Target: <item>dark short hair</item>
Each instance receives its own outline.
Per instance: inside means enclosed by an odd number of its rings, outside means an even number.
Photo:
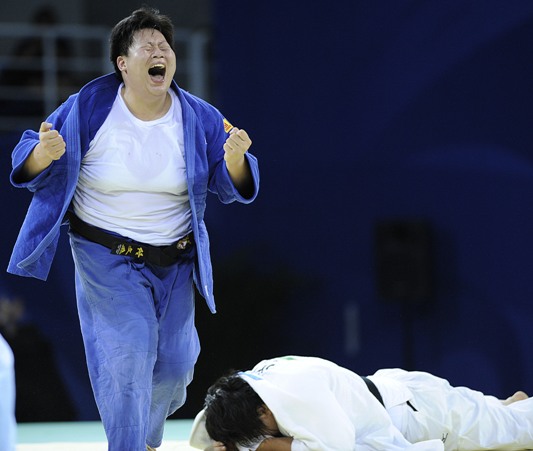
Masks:
[[[224,443],[228,449],[235,449],[236,444],[243,446],[249,446],[263,436],[269,433],[260,418],[260,409],[266,405],[249,384],[236,373],[219,378],[208,390],[204,405],[207,432],[212,439]]]
[[[165,38],[170,47],[174,50],[174,28],[171,20],[167,15],[160,14],[159,10],[144,5],[143,7],[134,11],[130,16],[123,19],[115,25],[111,32],[110,39],[110,59],[114,67],[117,78],[122,79],[122,75],[117,64],[117,58],[122,55],[128,55],[129,50],[133,42],[134,36],[137,31],[145,29],[154,29],[159,31]]]

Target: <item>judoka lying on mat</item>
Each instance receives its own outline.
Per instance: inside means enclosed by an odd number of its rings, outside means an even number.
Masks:
[[[203,410],[196,416],[189,443],[195,448],[217,451],[251,450],[266,451],[340,451],[397,450],[426,451],[495,449],[502,450],[522,450],[533,447],[533,400],[521,391],[503,401],[464,387],[453,388],[447,381],[427,373],[390,369],[380,370],[368,378],[364,378],[331,362],[319,358],[288,356],[260,362],[251,370],[220,378],[208,391]]]

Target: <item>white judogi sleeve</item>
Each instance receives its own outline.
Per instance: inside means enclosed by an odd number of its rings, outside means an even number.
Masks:
[[[0,386],[2,394],[0,396],[0,441],[3,450],[10,451],[15,451],[16,439],[15,401],[15,387],[14,364],[14,358],[10,347],[0,334]]]

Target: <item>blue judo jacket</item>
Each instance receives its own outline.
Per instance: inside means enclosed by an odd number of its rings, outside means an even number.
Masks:
[[[24,132],[12,155],[13,170],[11,174],[11,182],[14,186],[26,188],[34,193],[27,214],[20,231],[8,267],[8,273],[46,280],[57,248],[61,224],[68,224],[67,214],[78,182],[81,162],[88,149],[91,141],[109,114],[121,83],[114,74],[109,74],[92,81],[71,97],[46,119],[60,132],[66,144],[66,153],[30,182],[20,182],[19,175],[25,160],[39,141],[39,134],[32,130]],[[257,160],[252,154],[245,154],[253,177],[254,191],[250,198],[243,198],[233,185],[224,161],[223,145],[228,136],[224,129],[223,117],[218,110],[206,102],[182,90],[173,82],[172,87],[178,95],[182,108],[184,132],[184,148],[189,197],[192,214],[192,226],[197,248],[197,257],[194,274],[194,279],[199,292],[205,299],[211,311],[215,313],[212,270],[209,248],[209,239],[204,220],[207,192],[214,192],[222,203],[236,202],[249,203],[256,198],[259,187],[259,172]]]

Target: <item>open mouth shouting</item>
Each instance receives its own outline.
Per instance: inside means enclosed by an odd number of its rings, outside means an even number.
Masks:
[[[161,63],[156,63],[158,64],[155,64],[149,68],[148,73],[149,74],[151,79],[156,83],[160,83],[164,82],[165,78],[166,71],[166,67],[165,65]]]

